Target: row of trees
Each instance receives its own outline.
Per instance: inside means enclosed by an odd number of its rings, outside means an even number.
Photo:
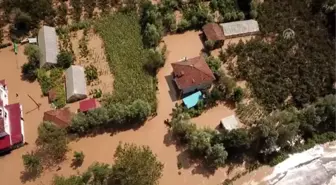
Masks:
[[[163,165],[151,151],[148,146],[137,146],[133,144],[119,144],[116,151],[114,155],[115,159],[115,162],[112,166],[108,164],[99,163],[95,163],[90,166],[87,171],[79,175],[74,175],[67,178],[60,176],[55,176],[52,183],[54,185],[80,185],[84,184],[91,185],[103,184],[112,185],[118,184],[119,185],[128,185],[132,184],[145,185],[157,185],[159,180],[162,175]]]
[[[132,104],[128,105],[124,105],[119,103],[107,105],[103,107],[95,109],[90,111],[86,114],[82,113],[78,113],[72,120],[72,122],[68,130],[73,133],[84,134],[89,133],[96,129],[105,128],[121,128],[126,127],[131,125],[143,123],[151,113],[151,109],[150,105],[146,102],[141,100],[135,100]]]
[[[224,130],[220,132],[208,129],[197,129],[195,124],[190,122],[190,115],[183,113],[173,113],[173,117],[170,123],[171,131],[175,137],[185,144],[193,156],[203,159],[205,163],[211,168],[215,168],[223,166],[228,162],[240,161],[245,157],[252,157],[257,159],[261,162],[265,162],[274,164],[281,161],[273,161],[284,158],[279,158],[279,155],[297,150],[299,148],[303,148],[311,146],[317,143],[322,143],[336,139],[335,127],[336,99],[336,95],[328,95],[307,108],[300,110],[294,108],[290,108],[283,111],[275,112],[271,115],[256,122],[254,126],[249,129],[236,129],[229,132]],[[303,141],[305,145],[300,144]]]

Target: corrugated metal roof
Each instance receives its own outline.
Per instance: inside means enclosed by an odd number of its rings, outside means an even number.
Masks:
[[[65,77],[66,75],[66,85],[67,101],[71,103],[72,99],[76,99],[74,101],[86,98],[86,81],[85,77],[84,68],[80,66],[73,65],[67,69],[66,72]]]
[[[57,64],[57,56],[59,52],[58,44],[57,40],[57,36],[56,31],[54,27],[44,26],[39,30],[38,37],[38,43],[41,54],[40,61],[40,66],[42,67],[46,64]]]
[[[221,120],[221,123],[224,128],[229,131],[231,131],[231,130],[239,128],[239,124],[237,119],[236,119],[235,115],[231,115],[231,116],[226,117]]]
[[[224,34],[225,37],[230,36],[241,35],[250,33],[254,33],[259,32],[259,26],[257,21],[255,20],[246,20],[242,21],[238,21],[226,23],[219,24],[222,26]]]

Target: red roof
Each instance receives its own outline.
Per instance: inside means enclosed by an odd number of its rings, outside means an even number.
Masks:
[[[5,136],[0,138],[0,151],[4,149],[10,148],[11,144],[10,143],[10,136],[6,135]]]
[[[204,25],[202,29],[208,40],[218,41],[219,40],[224,40],[225,36],[224,38],[224,33],[220,25],[216,23],[209,23],[205,25]]]
[[[70,124],[73,114],[70,110],[69,108],[63,108],[65,109],[60,109],[52,110],[45,112],[44,115],[43,120],[45,121],[49,121],[53,123],[58,126],[63,128],[68,126]]]
[[[207,64],[205,60],[202,56],[192,58],[185,61],[174,63],[172,63],[173,71],[174,75],[174,79],[179,89],[183,89],[195,86],[214,81],[215,77]]]
[[[80,111],[83,112],[84,112],[97,108],[97,104],[96,99],[93,98],[91,99],[84,100],[79,103]]]
[[[14,104],[11,104],[4,107],[8,110],[8,112],[10,128],[11,131],[10,136],[12,141],[12,145],[20,143],[23,141],[23,138],[21,130],[21,113],[20,104],[18,103]]]

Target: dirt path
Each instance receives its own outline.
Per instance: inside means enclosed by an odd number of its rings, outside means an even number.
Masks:
[[[68,176],[83,171],[95,161],[113,164],[113,155],[119,142],[128,142],[140,145],[148,145],[158,157],[160,161],[164,163],[164,169],[163,176],[160,181],[160,185],[217,185],[227,177],[225,169],[217,170],[214,175],[205,174],[202,168],[195,167],[186,161],[187,155],[185,152],[180,152],[171,141],[171,137],[167,133],[167,129],[163,120],[170,118],[170,113],[176,102],[175,93],[171,89],[172,82],[170,76],[172,69],[170,64],[183,57],[195,57],[199,55],[203,46],[199,38],[199,32],[187,32],[180,35],[165,36],[163,40],[167,45],[168,52],[167,61],[164,67],[158,73],[158,80],[159,90],[157,94],[158,104],[158,115],[149,121],[143,126],[136,130],[130,130],[118,133],[112,136],[109,134],[103,134],[93,137],[83,138],[76,142],[71,142],[69,145],[71,151],[68,152],[68,159],[59,165],[62,167],[60,171],[53,169],[44,172],[40,178],[35,181],[28,181],[23,183],[29,185],[49,184],[54,174],[56,174]],[[5,78],[8,83],[10,96],[10,103],[20,101],[23,105],[24,112],[26,137],[29,145],[23,147],[14,151],[10,154],[0,158],[0,178],[5,185],[18,185],[23,184],[20,179],[20,173],[23,169],[21,155],[34,148],[34,142],[37,136],[37,126],[42,121],[43,111],[50,109],[46,98],[41,98],[41,91],[37,82],[31,83],[20,80],[20,69],[17,69],[15,62],[15,56],[9,48],[0,51],[0,66],[7,66],[0,68],[0,79]],[[73,151],[83,151],[85,154],[85,159],[83,165],[79,168],[75,170],[70,167]],[[26,112],[35,108],[34,104],[26,95],[23,95],[28,93],[38,101],[42,103],[41,109],[26,113]],[[18,57],[21,65],[26,61],[25,57],[22,53],[23,47],[21,47]],[[181,175],[178,174],[177,162],[179,159],[182,163]],[[14,96],[17,91],[19,94],[19,100]]]

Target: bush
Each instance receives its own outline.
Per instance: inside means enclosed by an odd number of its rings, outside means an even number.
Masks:
[[[165,63],[165,59],[164,54],[158,51],[153,50],[155,49],[150,49],[148,53],[149,53],[148,60],[147,64],[146,65],[147,70],[152,74],[155,75],[159,68],[163,67]]]
[[[209,57],[208,58],[207,56],[206,61],[211,70],[215,73],[217,73],[219,69],[221,66],[221,61],[217,58],[215,58],[212,56]]]
[[[244,20],[245,18],[245,14],[243,12],[239,12],[238,15],[237,15],[239,20]]]
[[[242,88],[238,87],[234,89],[233,96],[233,100],[236,102],[241,102],[242,98],[243,100],[244,93]]]
[[[30,81],[32,81],[36,80],[37,76],[36,69],[37,69],[36,65],[35,65],[32,63],[28,63],[30,62],[23,64],[21,71],[23,75],[24,78]]]
[[[205,44],[205,48],[210,51],[211,50],[213,50],[215,45],[215,41],[210,40],[206,40],[204,44]]]
[[[40,55],[40,51],[38,46],[37,45],[29,44],[25,46],[24,50],[24,54],[28,56],[28,61],[31,63],[35,64],[37,66],[39,65]]]
[[[92,83],[93,81],[98,79],[98,71],[96,67],[91,64],[92,65],[90,65],[86,67],[85,68],[85,72],[87,83],[88,85]]]
[[[30,153],[29,153],[22,155],[23,165],[24,163],[25,172],[33,176],[39,176],[41,173],[43,169],[41,162],[41,158],[34,153],[32,152]]]
[[[139,147],[133,144],[125,144],[123,145],[119,144],[114,155],[115,157],[115,163],[112,167],[113,172],[109,178],[108,184],[116,184],[127,185],[131,184],[144,185],[154,185],[158,184],[158,181],[162,175],[162,171],[164,166],[157,158],[153,153],[148,146]]]
[[[77,166],[83,165],[82,164],[83,162],[85,157],[84,153],[82,151],[80,152],[75,151],[73,157],[74,157],[73,159],[73,163]]]
[[[177,31],[180,32],[184,32],[185,31],[191,26],[189,21],[185,19],[182,18],[179,23],[177,27]]]
[[[93,98],[101,98],[102,96],[102,90],[100,89],[94,89],[89,93],[93,95]]]
[[[252,19],[253,19],[257,18],[258,14],[256,10],[251,10],[249,14]]]
[[[205,158],[207,163],[210,168],[215,168],[215,169],[219,167],[223,167],[227,158],[228,154],[225,149],[223,145],[221,144],[216,144],[213,146],[208,148],[207,152],[206,150],[206,154]]]
[[[156,47],[159,43],[161,39],[161,34],[159,28],[153,24],[151,24],[147,23],[147,24],[144,31],[143,36],[144,44],[149,47]]]
[[[57,63],[58,67],[65,69],[69,68],[73,63],[74,62],[74,58],[71,52],[65,51],[64,50],[60,52],[57,56]]]
[[[236,85],[235,81],[231,78],[227,76],[226,76],[224,72],[220,71],[219,74],[219,79],[216,85],[216,89],[217,87],[220,93],[221,91],[221,95],[222,99],[227,99],[231,98],[232,95],[235,87]]]
[[[207,150],[211,147],[211,141],[212,137],[213,137],[211,133],[210,133],[205,130],[195,130],[195,131],[191,133],[189,137],[188,148],[192,153],[193,155],[198,156],[203,156],[205,155]]]

